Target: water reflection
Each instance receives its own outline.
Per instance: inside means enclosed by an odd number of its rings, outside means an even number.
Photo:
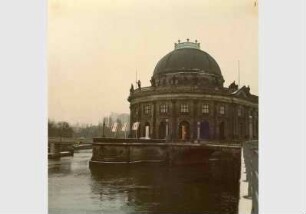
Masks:
[[[228,214],[237,213],[239,190],[240,160],[225,156],[221,159],[217,156],[210,160],[208,164],[170,167],[159,165],[110,165],[101,167],[98,169],[88,169],[88,161],[90,158],[90,153],[82,154],[81,152],[68,160],[62,160],[62,164],[49,166],[49,213],[84,213],[85,210],[89,213],[118,213],[217,213]]]
[[[126,205],[134,208],[132,209],[139,212],[156,213],[162,212],[171,213],[203,212],[212,213],[236,213],[238,201],[238,190],[239,170],[233,162],[227,159],[226,161],[216,160],[206,165],[173,167],[152,165],[128,166],[104,166],[103,168],[91,170],[93,180],[91,188],[94,193],[100,195],[102,200],[114,199],[119,195],[126,201]]]

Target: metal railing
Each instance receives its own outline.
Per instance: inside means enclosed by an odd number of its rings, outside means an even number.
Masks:
[[[257,140],[255,141],[249,141],[243,142],[242,146],[243,150],[243,155],[245,163],[246,173],[246,178],[249,184],[248,187],[248,197],[251,198],[252,202],[252,209],[251,213],[254,214],[258,214],[258,142]]]

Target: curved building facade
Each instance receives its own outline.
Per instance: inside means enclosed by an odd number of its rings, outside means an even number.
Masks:
[[[175,43],[175,49],[159,60],[154,70],[151,80],[151,86],[147,87],[141,87],[140,80],[135,90],[132,84],[128,100],[130,103],[130,111],[131,137],[143,137],[157,139],[165,139],[189,141],[198,140],[225,140],[258,139],[258,97],[250,93],[250,88],[245,86],[240,87],[234,82],[227,87],[224,87],[224,80],[219,66],[213,57],[200,49],[200,43],[188,41]],[[136,122],[139,126],[135,126],[137,130],[132,129]]]

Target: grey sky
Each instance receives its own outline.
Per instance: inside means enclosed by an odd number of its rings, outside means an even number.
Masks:
[[[219,64],[227,86],[235,79],[237,83],[237,63],[240,59],[241,84],[250,85],[252,93],[257,94],[258,90],[258,14],[253,0],[168,0],[154,0],[149,1],[139,0],[49,0],[48,11],[48,82],[49,118],[56,120],[63,120],[73,123],[96,123],[101,120],[103,116],[111,112],[129,113],[129,104],[127,100],[131,83],[135,83],[136,69],[140,75],[143,87],[148,85],[155,66],[159,59],[174,49],[174,44],[177,40],[196,39],[201,43],[201,49],[212,55]]]

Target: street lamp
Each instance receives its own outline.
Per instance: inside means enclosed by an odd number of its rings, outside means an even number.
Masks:
[[[102,136],[104,139],[105,135],[105,120],[103,120],[103,132]]]

